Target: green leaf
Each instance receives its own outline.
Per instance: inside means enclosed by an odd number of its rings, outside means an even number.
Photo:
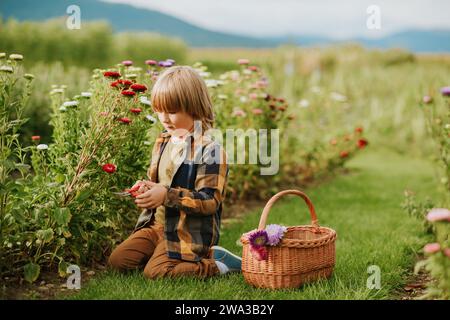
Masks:
[[[58,272],[60,276],[61,277],[65,277],[67,275],[66,270],[67,272],[67,267],[70,265],[63,260],[60,260],[59,264],[58,265]]]
[[[65,181],[65,175],[61,174],[57,174],[55,178],[55,181],[58,183],[64,183]]]
[[[39,276],[40,272],[40,266],[37,264],[31,262],[24,266],[24,274],[25,280],[31,283],[35,281],[36,281]]]
[[[54,233],[52,229],[50,227],[49,229],[43,230],[38,230],[37,233],[37,237],[43,241],[44,243],[48,243],[49,242],[53,239]]]
[[[69,208],[65,207],[66,208],[56,208],[54,211],[54,218],[57,224],[61,226],[67,226],[70,221],[72,216]]]
[[[77,196],[75,200],[81,202],[87,199],[93,192],[92,190],[87,189],[77,193]]]

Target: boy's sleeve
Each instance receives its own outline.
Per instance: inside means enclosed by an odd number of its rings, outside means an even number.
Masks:
[[[197,174],[195,182],[195,190],[191,190],[179,187],[175,188],[168,188],[167,196],[163,206],[178,208],[188,213],[210,215],[215,213],[218,207],[223,201],[224,194],[228,172],[228,168],[225,150],[219,144],[213,143],[212,146],[205,147],[202,163],[197,166]]]

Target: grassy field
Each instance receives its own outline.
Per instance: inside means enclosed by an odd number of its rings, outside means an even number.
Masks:
[[[77,293],[68,297],[70,299],[266,299],[384,299],[395,298],[411,270],[416,258],[414,254],[426,241],[421,229],[421,222],[410,217],[401,209],[404,189],[414,190],[419,198],[431,193],[438,197],[435,187],[436,183],[432,164],[422,159],[417,159],[402,155],[383,149],[368,149],[348,163],[349,173],[338,177],[330,182],[311,189],[307,193],[315,205],[320,224],[336,229],[338,236],[336,245],[337,259],[334,275],[331,279],[307,285],[295,290],[286,290],[274,291],[253,288],[246,284],[241,273],[203,280],[189,278],[148,281],[139,272],[123,275],[110,272],[106,272],[94,278]],[[289,197],[276,204],[271,212],[268,222],[289,225],[308,224],[309,220],[305,204],[299,198]],[[248,214],[241,221],[230,224],[223,229],[220,244],[237,253],[242,251],[237,242],[241,234],[256,227],[259,221],[260,209]],[[366,283],[368,277],[367,268],[371,265],[378,265],[381,270],[381,290],[371,290],[367,288]]]

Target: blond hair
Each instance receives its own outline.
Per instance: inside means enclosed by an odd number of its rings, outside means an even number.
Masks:
[[[192,68],[188,66],[174,66],[167,69],[159,76],[152,89],[151,98],[152,109],[156,112],[164,112],[169,113],[182,111],[190,115],[193,119],[202,121],[202,130],[207,130],[213,127],[214,121],[214,117],[211,98],[210,98],[206,84],[199,74]]]

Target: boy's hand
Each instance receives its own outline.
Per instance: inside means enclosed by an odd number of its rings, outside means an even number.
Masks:
[[[126,189],[125,191],[130,193],[133,197],[136,197],[141,194],[152,188],[151,187],[156,183],[146,180],[138,180],[130,189]]]
[[[139,208],[148,208],[153,209],[162,205],[166,199],[167,193],[167,188],[162,185],[151,182],[153,184],[151,189],[137,196],[135,202]]]

